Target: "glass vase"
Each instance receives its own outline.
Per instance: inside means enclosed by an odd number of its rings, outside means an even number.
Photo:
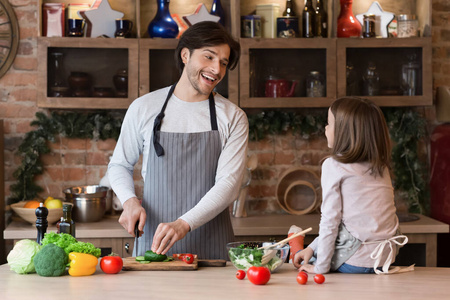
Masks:
[[[223,26],[225,26],[225,15],[224,10],[220,1],[221,0],[214,0],[211,9],[210,14],[212,15],[219,16],[220,18],[219,23]]]
[[[352,4],[353,0],[340,0],[341,8],[339,16],[337,20],[337,37],[357,37],[361,36],[362,28],[361,24],[359,22],[353,14],[352,9]]]
[[[169,6],[170,0],[157,0],[157,12],[155,17],[150,23],[148,27],[148,33],[151,38],[175,38],[178,36],[179,30],[177,23],[172,18],[169,10]]]

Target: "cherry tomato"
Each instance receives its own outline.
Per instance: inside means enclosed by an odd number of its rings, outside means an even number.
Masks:
[[[101,270],[105,273],[110,274],[114,274],[119,273],[122,269],[123,265],[123,261],[121,257],[114,253],[112,253],[108,256],[104,256],[101,260],[100,263]]]
[[[308,276],[306,272],[300,271],[302,272],[299,272],[296,279],[298,283],[302,285],[306,284],[308,280]]]
[[[183,259],[184,262],[188,264],[192,264],[194,261],[194,256],[191,254],[184,254]]]
[[[314,280],[317,284],[321,284],[325,282],[325,277],[321,274],[317,274],[314,276]]]
[[[266,267],[258,266],[251,266],[247,271],[247,276],[250,282],[256,285],[265,285],[269,280],[271,275],[270,270]]]
[[[244,270],[239,270],[235,273],[237,274],[235,275],[237,279],[242,280],[245,278],[246,274]]]

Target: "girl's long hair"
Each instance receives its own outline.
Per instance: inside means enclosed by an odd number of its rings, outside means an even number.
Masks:
[[[366,99],[347,97],[337,99],[331,106],[330,109],[335,118],[334,139],[334,144],[332,150],[332,157],[336,160],[343,163],[369,162],[371,174],[382,176],[385,167],[390,168],[390,163],[391,143],[387,125],[383,114],[379,107],[372,102]]]

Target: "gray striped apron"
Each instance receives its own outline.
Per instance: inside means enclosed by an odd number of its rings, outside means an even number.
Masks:
[[[174,221],[195,206],[206,193],[214,186],[218,161],[222,148],[217,123],[214,98],[212,93],[209,97],[210,118],[212,130],[207,132],[189,133],[181,133],[161,132],[160,129],[165,109],[175,87],[174,84],[170,90],[160,113],[155,120],[152,141],[150,149],[144,188],[143,206],[148,214],[144,230],[143,238],[140,239],[138,253],[143,256],[146,250],[150,250],[154,233],[159,223],[166,223]],[[167,254],[182,253],[188,253],[197,254],[200,259],[228,259],[226,243],[235,240],[228,209],[226,209],[210,221],[187,234],[183,239],[176,242]]]

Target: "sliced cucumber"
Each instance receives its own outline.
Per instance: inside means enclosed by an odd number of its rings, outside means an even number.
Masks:
[[[144,261],[139,261],[139,263],[144,264],[152,263],[149,261],[142,260]]]
[[[138,256],[134,259],[136,259],[136,261],[142,262],[140,261],[145,261],[145,257],[143,256]]]

